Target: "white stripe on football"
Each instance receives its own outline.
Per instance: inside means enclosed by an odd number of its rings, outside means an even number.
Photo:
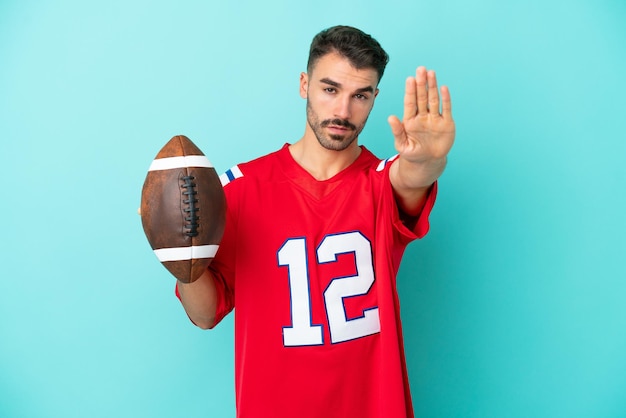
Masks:
[[[214,258],[220,245],[203,245],[201,246],[194,246],[171,248],[166,248],[153,250],[160,262],[178,261],[207,258]]]
[[[190,167],[202,167],[211,168],[213,166],[206,156],[202,155],[190,155],[186,156],[180,156],[157,159],[153,160],[148,171],[156,171]]]

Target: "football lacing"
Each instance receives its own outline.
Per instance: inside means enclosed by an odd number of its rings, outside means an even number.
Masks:
[[[192,181],[196,178],[192,176],[183,176],[182,179],[185,182],[180,186],[183,190],[182,195],[186,197],[181,201],[186,205],[183,209],[186,215],[184,219],[186,222],[184,226],[186,230],[185,234],[190,237],[194,237],[198,235],[199,219],[197,213],[199,209],[197,206],[198,201],[196,198],[197,192],[195,188],[196,184]]]

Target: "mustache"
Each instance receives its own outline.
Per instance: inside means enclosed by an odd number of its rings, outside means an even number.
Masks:
[[[337,119],[328,119],[321,122],[320,125],[322,127],[326,127],[330,125],[340,126],[343,127],[348,128],[352,130],[356,130],[356,126],[348,121],[348,120],[336,118]]]

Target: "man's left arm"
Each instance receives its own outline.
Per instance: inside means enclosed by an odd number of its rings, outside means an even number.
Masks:
[[[404,112],[402,121],[395,116],[390,116],[388,120],[390,124],[399,156],[390,167],[389,175],[399,209],[410,217],[419,215],[426,201],[428,194],[434,183],[442,173],[446,165],[447,155],[453,144],[455,136],[455,124],[452,117],[450,92],[446,86],[442,86],[440,96],[434,70],[427,71],[424,66],[416,69],[416,76],[407,78],[405,87]]]

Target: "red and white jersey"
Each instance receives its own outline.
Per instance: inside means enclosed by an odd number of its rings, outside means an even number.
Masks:
[[[235,370],[237,417],[242,418],[348,418],[401,418],[413,416],[403,345],[396,276],[405,247],[412,240],[424,236],[428,230],[428,216],[434,203],[436,191],[434,186],[423,211],[412,231],[401,222],[389,178],[391,159],[381,161],[365,148],[353,164],[329,180],[317,181],[292,159],[287,144],[278,151],[250,162],[233,167],[222,176],[228,209],[225,233],[218,252],[210,267],[216,278],[219,301],[217,316],[218,321],[235,308]]]

